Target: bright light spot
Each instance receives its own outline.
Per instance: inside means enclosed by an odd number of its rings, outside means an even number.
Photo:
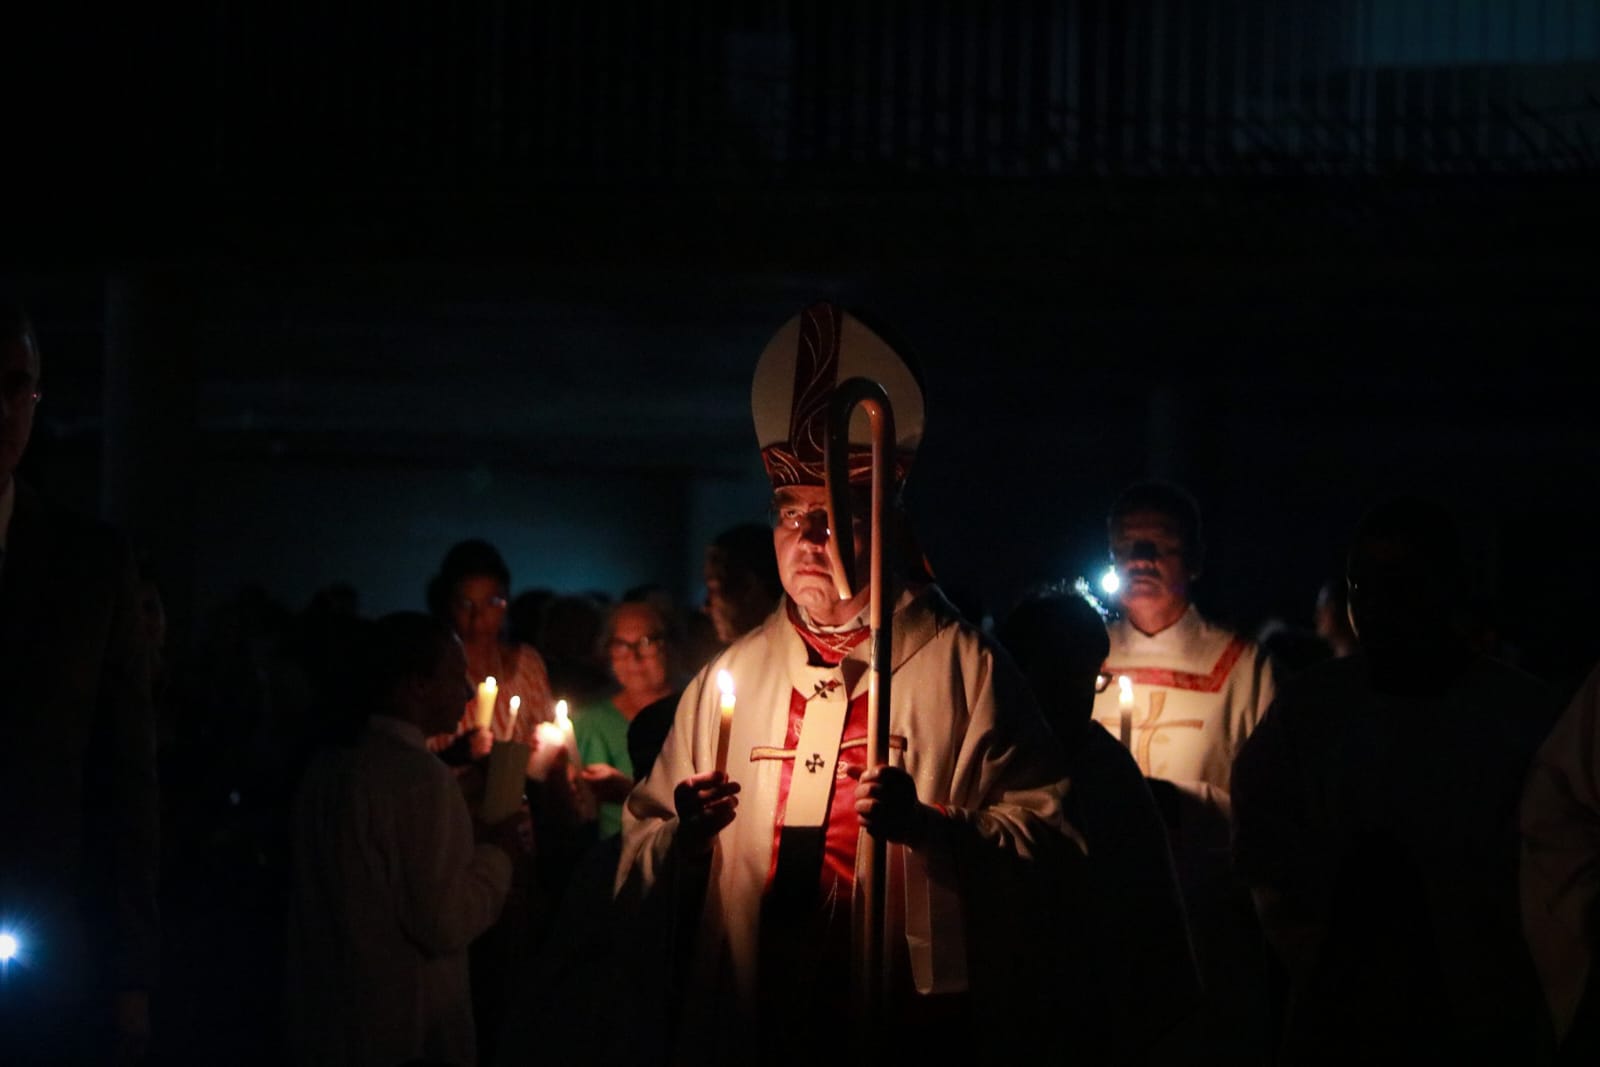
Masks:
[[[1104,605],[1093,593],[1089,584],[1086,579],[1079,577],[1073,581],[1073,592],[1091,606],[1103,619],[1107,617],[1109,613]]]
[[[720,692],[725,695],[733,693],[734,689],[734,684],[731,672],[725,669],[722,669],[717,672],[717,685]]]
[[[16,957],[20,948],[19,942],[15,936],[9,933],[0,933],[0,962],[8,962]]]
[[[1119,705],[1124,706],[1131,706],[1134,699],[1132,679],[1125,675],[1121,675],[1116,678],[1119,689]]]
[[[522,698],[518,695],[513,695],[510,699],[509,704],[510,713],[514,717],[519,713]]]
[[[567,701],[563,699],[557,701],[555,708],[555,715],[557,724],[563,726],[567,724],[569,716],[569,711]]]
[[[1120,580],[1114,568],[1108,568],[1100,581],[1100,585],[1103,591],[1108,595],[1114,595],[1120,587]]]

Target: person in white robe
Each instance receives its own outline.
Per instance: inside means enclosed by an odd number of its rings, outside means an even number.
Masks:
[[[841,601],[829,567],[820,424],[836,382],[861,374],[883,383],[895,410],[897,483],[903,479],[922,429],[921,386],[894,350],[853,315],[820,303],[789,322],[770,343],[757,370],[753,404],[764,461],[774,486],[774,547],[786,598],[764,623],[713,659],[687,687],[657,763],[627,801],[618,899],[663,910],[680,924],[691,954],[675,1058],[700,1062],[786,1061],[830,1054],[851,1042],[849,943],[852,904],[869,833],[889,841],[890,1030],[898,1047],[949,1039],[944,1055],[960,1056],[993,1004],[1003,1001],[1004,955],[1039,917],[968,908],[969,888],[1027,875],[1031,863],[1071,863],[1082,845],[1061,817],[1067,784],[1061,755],[1015,667],[951,607],[921,566],[906,566],[894,575],[889,763],[874,770],[865,767],[868,642],[866,586]],[[719,768],[722,676],[735,696],[724,771]],[[858,522],[853,531],[857,575],[867,574],[869,529]],[[852,485],[863,484],[870,464],[851,433]],[[891,535],[910,540],[902,515]]]
[[[1148,480],[1127,485],[1109,509],[1107,527],[1111,559],[1118,577],[1122,617],[1108,626],[1109,651],[1102,670],[1112,681],[1096,698],[1092,717],[1131,753],[1151,787],[1169,828],[1173,855],[1206,988],[1201,1006],[1162,1055],[1168,1063],[1259,1056],[1271,1031],[1267,960],[1248,896],[1233,878],[1229,836],[1229,795],[1232,761],[1271,701],[1275,689],[1272,666],[1256,643],[1204,618],[1193,602],[1193,588],[1203,569],[1205,546],[1199,506],[1185,489],[1166,481]]]
[[[425,736],[451,727],[469,693],[463,649],[444,624],[415,612],[380,619],[373,629],[372,679],[382,705],[352,748],[324,749],[309,766],[295,799],[288,945],[287,1024],[290,1059],[303,1064],[392,1065],[421,1059],[447,1064],[473,1065],[477,1057],[468,972],[467,946],[497,919],[510,886],[516,829],[510,819],[480,844],[456,779],[425,744]]]

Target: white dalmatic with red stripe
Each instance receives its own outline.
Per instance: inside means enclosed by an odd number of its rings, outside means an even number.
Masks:
[[[1270,666],[1254,642],[1209,622],[1191,605],[1179,621],[1154,636],[1141,633],[1124,618],[1109,627],[1110,651],[1103,671],[1132,681],[1132,701],[1126,734],[1128,746],[1144,774],[1207,793],[1228,794],[1234,757],[1272,700],[1274,687]],[[1096,698],[1093,717],[1114,736],[1123,737],[1122,687],[1114,683]]]

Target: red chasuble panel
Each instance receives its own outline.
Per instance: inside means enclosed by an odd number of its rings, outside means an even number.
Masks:
[[[867,710],[867,693],[864,687],[850,703],[838,755],[819,872],[819,887],[822,901],[841,893],[839,899],[848,900],[853,881],[860,824],[854,805],[857,777],[866,768]],[[766,889],[771,892],[777,874],[784,817],[794,773],[817,773],[818,761],[814,754],[796,751],[794,758],[786,760],[782,771],[774,830],[772,857],[768,872]],[[792,691],[784,748],[797,750],[807,704],[807,698],[798,691]],[[833,754],[821,754],[825,759]]]

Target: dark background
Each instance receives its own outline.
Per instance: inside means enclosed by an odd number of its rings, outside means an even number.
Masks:
[[[1595,0],[1148,0],[466,4],[191,1],[161,9],[0,15],[4,220],[0,274],[29,304],[44,349],[44,392],[26,474],[49,494],[122,525],[153,569],[171,615],[164,747],[164,974],[156,1002],[157,1062],[275,1062],[285,862],[283,828],[294,763],[273,740],[269,598],[296,612],[333,581],[354,584],[366,614],[422,605],[423,586],[451,542],[486,535],[509,557],[516,587],[610,593],[652,580],[697,603],[703,545],[728,522],[764,517],[767,498],[747,406],[754,360],[781,323],[819,297],[869,309],[913,348],[929,384],[927,437],[907,491],[935,571],[973,612],[1000,615],[1029,583],[1093,574],[1104,562],[1103,512],[1120,486],[1147,474],[1182,480],[1202,501],[1212,553],[1198,592],[1204,609],[1251,632],[1272,618],[1303,626],[1361,511],[1387,491],[1427,490],[1460,519],[1480,619],[1524,667],[1569,690],[1600,657],[1595,281],[1600,234],[1600,3]]]
[[[517,587],[608,591],[654,580],[695,601],[703,544],[726,523],[764,515],[765,496],[748,415],[748,378],[766,337],[811,299],[869,307],[912,345],[929,381],[929,426],[909,494],[936,571],[968,603],[999,614],[1029,582],[1087,574],[1103,559],[1102,513],[1118,487],[1146,473],[1181,479],[1201,498],[1213,546],[1201,603],[1246,629],[1275,617],[1302,625],[1359,512],[1384,491],[1421,488],[1442,495],[1461,518],[1477,591],[1526,666],[1569,685],[1600,653],[1590,538],[1599,472],[1592,406],[1600,17],[1594,2],[1018,3],[391,5],[209,2],[161,15],[9,16],[10,214],[3,269],[31,306],[45,350],[45,391],[29,474],[50,492],[125,525],[157,568],[180,645],[214,606],[251,582],[295,608],[330,581],[352,581],[370,613],[419,604],[423,583],[451,541],[483,534],[508,554]]]

